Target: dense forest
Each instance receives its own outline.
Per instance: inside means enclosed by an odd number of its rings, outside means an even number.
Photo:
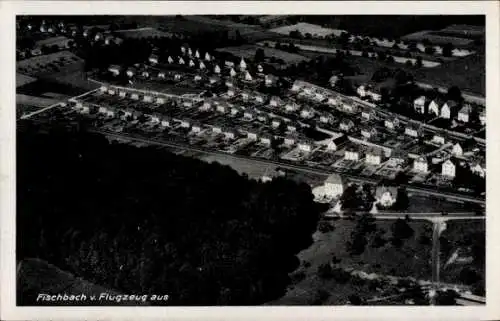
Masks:
[[[123,144],[111,143],[103,137],[81,132],[70,133],[55,128],[43,133],[33,124],[19,131],[17,139],[17,262],[27,258],[39,258],[101,286],[124,293],[169,294],[169,305],[251,305],[263,303],[283,295],[289,282],[288,274],[300,264],[295,254],[312,243],[312,234],[316,227],[319,215],[309,186],[281,178],[265,183],[248,179],[226,166],[206,163],[151,147],[138,148]]]

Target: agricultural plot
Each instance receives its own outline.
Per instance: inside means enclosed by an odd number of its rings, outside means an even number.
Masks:
[[[433,35],[433,31],[425,30],[403,36],[401,40],[410,41],[416,41],[420,42],[424,40],[424,39],[428,39],[432,44],[439,45],[444,45],[450,43],[456,47],[463,47],[470,46],[473,42],[473,40],[469,39],[450,36],[442,36],[434,34]]]
[[[229,47],[217,49],[217,51],[222,52],[227,52],[239,57],[247,59],[253,58],[257,49],[260,48],[264,50],[264,55],[267,57],[274,57],[278,59],[281,59],[287,63],[293,64],[296,63],[309,60],[310,59],[306,57],[298,54],[288,52],[273,48],[266,47],[262,47],[251,45],[246,45],[242,46],[234,47]]]
[[[271,29],[269,31],[285,35],[289,35],[291,31],[299,31],[302,35],[310,34],[314,37],[324,37],[330,35],[340,36],[344,30],[325,28],[318,25],[307,23],[302,22],[294,25],[282,26],[277,28]]]
[[[83,60],[72,53],[68,51],[60,51],[62,52],[52,53],[52,54],[34,57],[17,62],[17,71],[30,76],[44,76],[60,72],[62,70],[69,71],[81,68],[83,65]]]
[[[121,37],[124,38],[129,38],[136,39],[152,37],[171,37],[173,34],[169,32],[160,31],[160,30],[153,28],[149,27],[146,27],[142,28],[126,30],[119,30],[115,32]]]
[[[19,87],[35,82],[37,79],[33,77],[28,76],[20,73],[17,73],[16,76],[16,88]]]

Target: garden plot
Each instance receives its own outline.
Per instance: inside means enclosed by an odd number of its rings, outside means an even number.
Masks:
[[[282,26],[277,28],[271,29],[269,31],[285,35],[289,35],[293,31],[299,31],[302,35],[310,34],[314,37],[324,37],[330,35],[340,36],[342,32],[346,32],[344,30],[325,28],[315,24],[305,23],[301,22],[294,25]]]

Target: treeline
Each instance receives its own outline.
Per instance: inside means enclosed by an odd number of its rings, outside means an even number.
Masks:
[[[71,134],[58,129],[51,130],[46,134],[37,134],[38,129],[28,127],[17,135],[17,261],[31,257],[43,259],[96,284],[125,293],[166,293],[170,295],[169,305],[247,305],[260,304],[283,295],[289,282],[288,273],[294,270],[299,264],[296,254],[312,242],[311,236],[316,227],[319,215],[309,186],[280,178],[266,184],[247,179],[226,166],[205,163],[197,160],[172,154],[153,147],[139,148],[121,144],[110,143],[102,137],[80,132]]]

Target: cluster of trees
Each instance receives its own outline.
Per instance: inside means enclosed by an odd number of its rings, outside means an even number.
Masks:
[[[38,134],[38,128],[28,128],[18,134],[17,165],[17,261],[30,257],[38,257],[99,285],[125,293],[168,293],[172,299],[167,304],[177,305],[246,305],[261,304],[282,295],[290,280],[288,275],[299,263],[296,254],[312,242],[311,236],[316,228],[319,215],[309,186],[278,178],[266,184],[245,178],[226,166],[205,163],[194,159],[175,155],[152,147],[138,148],[121,144],[110,143],[103,137],[81,132],[71,133],[57,129],[50,130],[48,134]]]

